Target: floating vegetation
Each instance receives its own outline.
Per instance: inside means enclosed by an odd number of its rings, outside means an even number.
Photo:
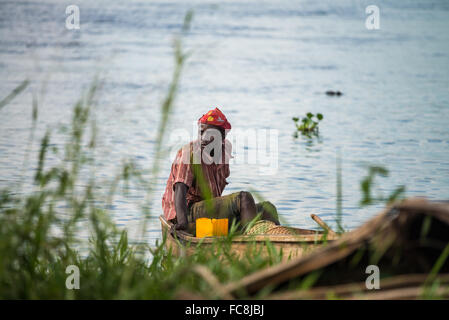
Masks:
[[[294,135],[296,137],[298,136],[298,132],[300,132],[304,135],[310,137],[313,135],[317,136],[318,135],[319,127],[318,128],[319,122],[323,119],[323,115],[321,113],[317,113],[315,116],[313,113],[309,112],[301,120],[297,117],[293,117],[292,119],[294,122],[297,130]]]

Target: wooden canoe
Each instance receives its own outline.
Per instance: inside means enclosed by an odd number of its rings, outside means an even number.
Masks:
[[[288,260],[292,258],[298,258],[318,247],[320,247],[327,242],[332,242],[338,238],[334,233],[328,233],[325,237],[324,232],[306,229],[293,228],[298,234],[292,235],[239,235],[234,237],[232,243],[232,251],[241,256],[251,246],[257,246],[263,255],[267,255],[267,239],[278,252],[282,249],[283,255],[283,260]],[[193,253],[196,246],[210,247],[216,238],[212,237],[198,238],[185,232],[176,232],[176,239],[171,233],[172,224],[169,220],[167,222],[162,214],[159,218],[161,223],[162,232],[166,237],[165,246],[167,250],[171,250],[175,256],[179,256],[185,254],[189,255]]]

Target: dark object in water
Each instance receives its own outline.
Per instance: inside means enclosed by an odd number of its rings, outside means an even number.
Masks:
[[[341,96],[342,94],[343,93],[339,91],[335,91],[329,90],[327,92],[326,90],[326,95],[331,96]]]

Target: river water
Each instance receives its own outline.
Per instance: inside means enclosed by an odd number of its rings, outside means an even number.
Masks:
[[[382,165],[391,172],[388,178],[376,178],[376,190],[387,194],[400,185],[406,185],[406,196],[425,196],[431,199],[449,199],[449,3],[445,1],[276,1],[232,1],[222,3],[213,1],[74,1],[8,1],[0,0],[0,97],[4,97],[25,79],[31,79],[30,87],[0,111],[0,187],[10,186],[21,180],[22,171],[29,182],[35,169],[39,139],[49,127],[52,131],[52,145],[62,147],[67,135],[57,128],[70,122],[73,105],[98,73],[105,81],[94,113],[99,127],[96,177],[98,181],[111,181],[125,158],[131,159],[144,168],[150,168],[154,160],[154,150],[161,105],[173,72],[173,38],[180,30],[185,13],[191,9],[194,13],[191,31],[183,38],[184,48],[192,52],[184,69],[164,146],[164,156],[152,199],[152,214],[145,238],[150,243],[161,237],[158,216],[161,212],[161,199],[175,149],[194,138],[195,121],[210,108],[219,106],[233,126],[228,139],[236,141],[239,129],[259,133],[265,128],[276,143],[270,151],[276,158],[269,174],[261,174],[261,159],[252,164],[242,160],[255,148],[249,144],[241,149],[235,148],[229,181],[225,194],[241,190],[252,190],[275,204],[285,224],[305,228],[317,228],[309,214],[318,214],[335,229],[336,195],[336,162],[338,149],[341,155],[343,186],[343,226],[349,230],[361,225],[381,209],[382,205],[360,208],[360,182],[367,173],[366,165]],[[133,231],[141,222],[141,206],[145,191],[132,184],[128,195],[118,194],[110,209],[117,224]],[[324,114],[318,138],[292,137],[295,130],[292,116],[303,116],[308,112]],[[31,104],[33,92],[39,99],[39,117],[28,165],[22,170],[31,128]],[[80,30],[66,29],[66,6],[76,4],[80,12]],[[379,6],[380,30],[368,30],[365,25],[367,5]],[[340,90],[343,96],[326,96],[326,90]],[[50,156],[50,163],[59,161],[56,156]],[[23,193],[30,187],[26,182]]]

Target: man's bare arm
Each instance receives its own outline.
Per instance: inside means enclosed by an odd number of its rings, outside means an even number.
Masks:
[[[176,230],[187,230],[188,225],[188,221],[187,216],[188,212],[186,194],[187,194],[188,186],[180,181],[175,184],[175,190],[174,201],[177,221]]]

